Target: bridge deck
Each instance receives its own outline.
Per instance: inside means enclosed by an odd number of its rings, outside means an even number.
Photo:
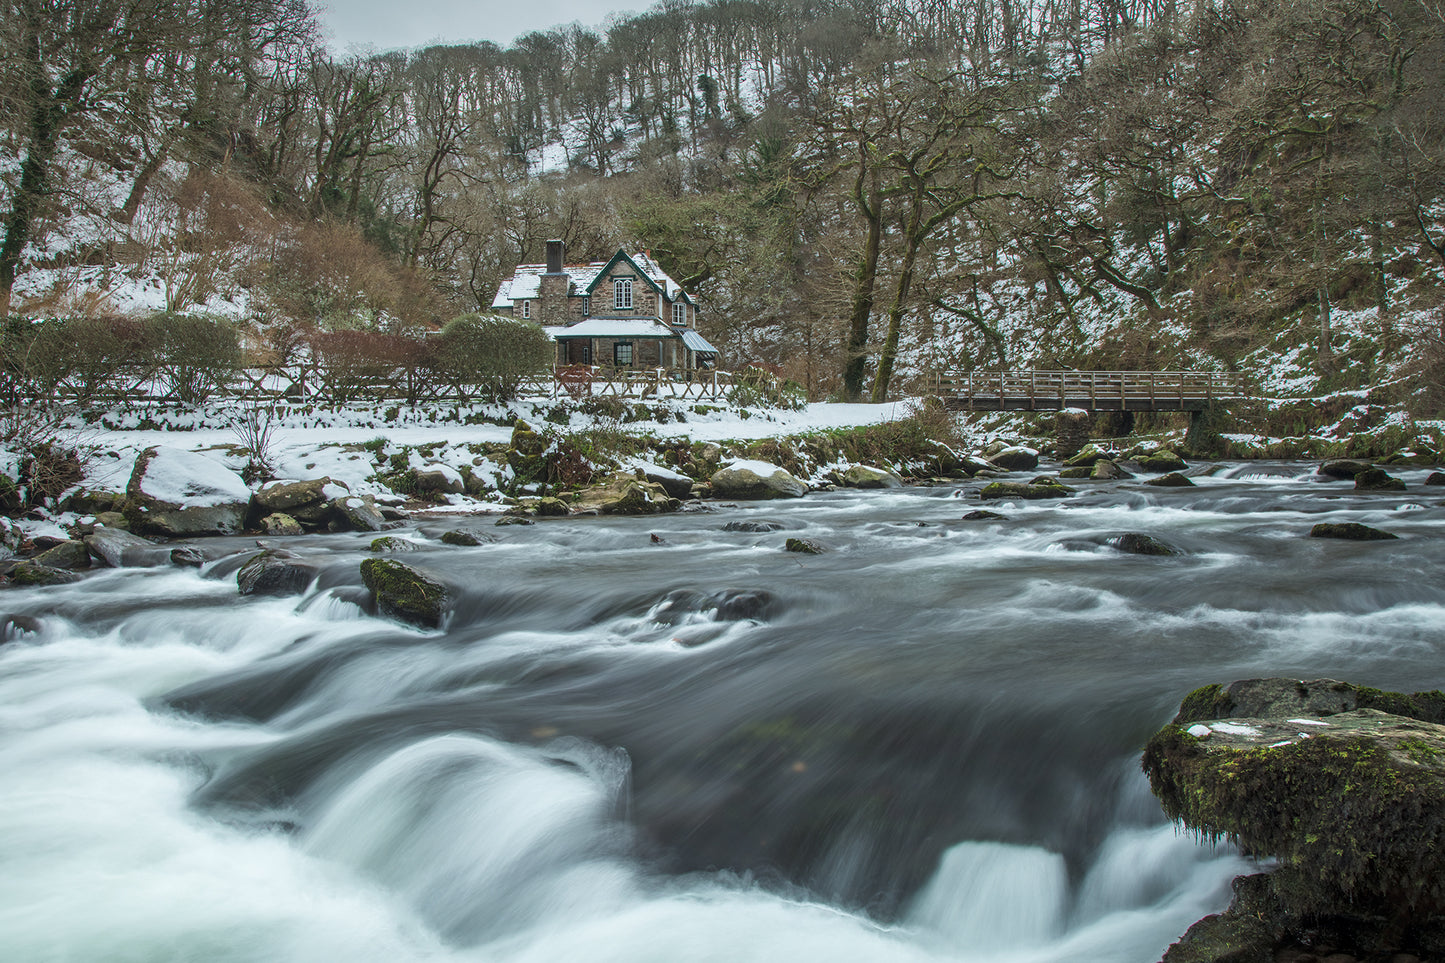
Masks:
[[[1064,409],[1148,411],[1198,411],[1217,400],[1245,395],[1239,374],[1203,371],[1152,372],[1148,371],[1055,371],[1037,370],[1013,372],[971,372],[939,376],[935,391],[950,410],[990,411],[1013,410],[1055,410]]]

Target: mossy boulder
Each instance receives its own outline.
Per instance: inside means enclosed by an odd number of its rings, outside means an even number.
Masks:
[[[4,573],[10,584],[22,586],[45,586],[72,583],[81,580],[82,576],[73,571],[46,566],[31,560],[24,560],[13,565]]]
[[[1090,468],[1096,463],[1102,460],[1114,460],[1118,454],[1113,450],[1104,448],[1092,442],[1083,448],[1076,454],[1064,461],[1064,465],[1068,467],[1079,467]]]
[[[1017,498],[1027,500],[1037,500],[1063,498],[1073,495],[1075,490],[1053,480],[1043,483],[1027,483],[1000,481],[991,482],[980,491],[980,498],[987,500],[1007,498]]]
[[[662,486],[638,479],[634,474],[626,472],[616,472],[607,476],[598,484],[576,493],[572,508],[577,511],[595,511],[601,514],[643,515],[677,511],[681,506],[679,500],[670,497]]]
[[[284,512],[275,512],[264,517],[260,522],[261,529],[267,536],[297,536],[305,533],[299,521],[292,516]]]
[[[331,504],[332,520],[329,526],[333,531],[380,531],[387,522],[376,505],[372,496],[352,496],[335,499]]]
[[[84,542],[79,540],[67,540],[59,543],[36,556],[32,561],[36,564],[53,568],[69,570],[79,570],[88,569],[91,564],[91,556]]]
[[[360,572],[374,604],[383,615],[423,627],[434,628],[439,626],[450,598],[447,588],[438,581],[412,567],[391,559],[366,559],[361,562]]]
[[[1118,480],[1132,478],[1133,474],[1124,469],[1112,460],[1100,460],[1095,462],[1088,477],[1094,480]]]
[[[96,527],[92,532],[84,537],[84,542],[92,557],[111,567],[118,567],[162,564],[168,552],[148,540],[124,530],[108,527]]]
[[[263,517],[282,512],[313,527],[323,526],[326,522],[331,500],[345,493],[346,486],[333,481],[329,476],[314,479],[294,481],[277,481],[266,484],[254,495],[253,510],[256,516]]]
[[[1234,896],[1225,913],[1208,915],[1192,925],[1183,937],[1166,950],[1162,963],[1275,963],[1274,949],[1288,931],[1288,921],[1274,892],[1273,881],[1266,873],[1235,877],[1232,887]]]
[[[395,536],[383,536],[372,540],[369,546],[371,552],[381,554],[396,554],[420,551],[422,547],[416,542],[409,539]]]
[[[461,547],[476,547],[493,541],[492,537],[477,533],[461,530],[449,530],[440,535],[439,540],[444,544]]]
[[[1149,453],[1136,455],[1134,461],[1143,471],[1156,472],[1178,472],[1186,469],[1187,465],[1180,455],[1168,449],[1161,449]]]
[[[986,510],[973,510],[963,515],[961,520],[968,521],[982,521],[1005,520],[1006,516],[999,513]]]
[[[828,550],[815,540],[803,538],[788,538],[785,542],[785,551],[794,553],[814,555],[823,554]]]
[[[1360,472],[1354,476],[1356,491],[1406,491],[1406,485],[1402,480],[1390,475],[1381,469],[1371,468]]]
[[[1059,477],[1063,479],[1086,479],[1091,477],[1094,469],[1090,466],[1076,466],[1074,467],[1065,467],[1059,473]]]
[[[1426,478],[1423,484],[1426,486],[1445,486],[1445,473],[1434,471]]]
[[[178,537],[235,533],[243,529],[248,515],[252,494],[241,476],[208,455],[169,448],[151,447],[138,457],[128,483],[124,514],[134,533]]]
[[[1193,482],[1186,476],[1178,472],[1171,472],[1161,476],[1145,480],[1142,484],[1158,487],[1195,487]]]
[[[901,478],[889,470],[861,464],[855,464],[836,474],[836,482],[843,487],[858,489],[882,489],[903,487]]]
[[[1320,523],[1313,526],[1308,535],[1312,538],[1324,538],[1357,541],[1394,540],[1399,537],[1388,532],[1358,523],[1347,522],[1345,523]]]
[[[1152,737],[1144,750],[1143,767],[1166,813],[1203,837],[1231,839],[1248,855],[1278,858],[1282,867],[1270,878],[1273,891],[1292,918],[1350,918],[1381,923],[1399,939],[1400,930],[1445,912],[1445,692],[1396,693],[1329,679],[1308,681],[1270,678],[1207,686],[1188,694],[1174,720]]]
[[[1121,553],[1150,556],[1176,556],[1184,553],[1160,540],[1148,535],[1139,533],[1124,533],[1109,539],[1108,544]]]
[[[1317,720],[1251,718],[1165,726],[1145,747],[1143,763],[1153,791],[1169,816],[1206,837],[1231,839],[1250,855],[1278,858],[1286,869],[1291,909],[1298,912],[1339,912],[1346,908],[1422,916],[1445,912],[1445,727],[1370,709],[1358,709]]]

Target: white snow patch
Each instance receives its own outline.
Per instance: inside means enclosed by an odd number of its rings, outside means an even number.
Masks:
[[[204,454],[171,448],[160,448],[148,464],[141,482],[141,491],[160,501],[185,507],[209,507],[248,501],[252,493],[240,476],[215,459]]]
[[[1228,735],[1234,735],[1250,737],[1257,737],[1262,735],[1262,731],[1256,727],[1225,722],[1217,722],[1210,725],[1210,729],[1215,732]]]
[[[1294,718],[1286,720],[1290,723],[1294,724],[1311,726],[1328,727],[1330,723],[1318,720],[1301,718]]]
[[[1188,734],[1196,738],[1205,738],[1212,734],[1210,727],[1202,724],[1196,724],[1187,730]]]

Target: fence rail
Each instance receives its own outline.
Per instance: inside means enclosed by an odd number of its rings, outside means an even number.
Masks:
[[[231,369],[208,384],[177,384],[175,379],[153,368],[113,368],[101,387],[67,378],[50,385],[12,378],[0,391],[3,402],[52,401],[88,406],[192,403],[198,400],[330,404],[361,402],[445,402],[468,403],[487,399],[496,387],[485,384],[447,383],[421,368],[381,365],[329,366],[312,361]],[[734,374],[715,370],[653,369],[635,370],[570,364],[519,378],[508,385],[508,394],[540,395],[552,398],[612,397],[642,400],[659,399],[723,400],[739,381]]]
[[[949,409],[974,411],[1087,409],[1092,410],[1173,411],[1201,410],[1215,400],[1245,396],[1243,380],[1238,374],[1206,371],[1176,371],[1172,372],[1031,370],[1011,372],[974,372],[939,374],[935,380],[935,391]]]

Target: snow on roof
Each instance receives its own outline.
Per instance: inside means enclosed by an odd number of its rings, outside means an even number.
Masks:
[[[680,332],[686,347],[694,351],[706,353],[718,353],[718,349],[711,345],[708,341],[695,331],[690,329],[686,329]]]
[[[526,264],[517,266],[512,277],[503,281],[493,302],[493,308],[508,308],[517,300],[534,299],[539,297],[540,279],[546,272],[546,264]],[[683,299],[690,303],[696,303],[646,252],[628,256],[633,263],[672,300]],[[600,273],[610,264],[612,260],[564,266],[563,270],[570,276],[571,286],[569,294],[585,292],[590,289]]]
[[[678,336],[672,329],[651,318],[589,318],[581,322],[555,331],[553,338],[600,337],[632,337],[674,339]]]

